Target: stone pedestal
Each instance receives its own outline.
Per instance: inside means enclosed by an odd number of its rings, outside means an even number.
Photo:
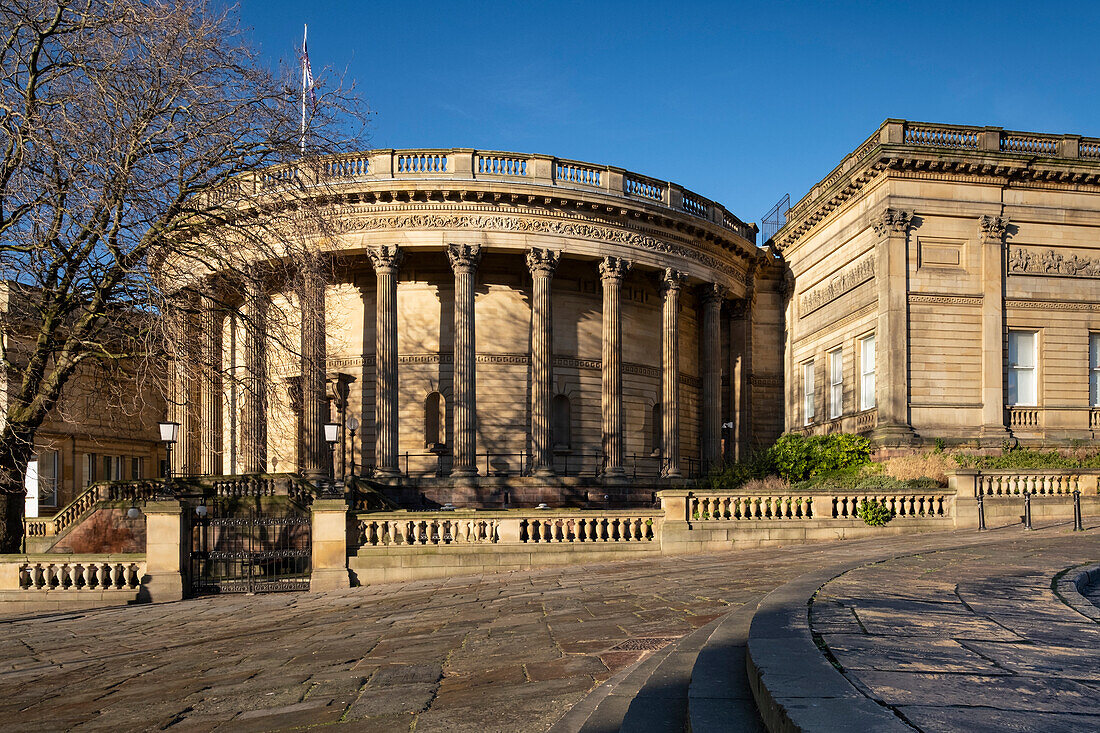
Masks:
[[[979,472],[975,469],[956,469],[955,474],[949,477],[949,487],[955,491],[955,528],[975,529],[979,526],[977,496],[977,481]]]
[[[143,579],[139,599],[154,602],[177,601],[184,597],[183,566],[185,549],[183,506],[177,500],[149,501],[144,508],[147,530],[146,553],[146,575]]]
[[[350,578],[347,567],[347,503],[342,499],[315,499],[311,508],[312,550],[312,565],[310,589],[313,593],[350,587]]]

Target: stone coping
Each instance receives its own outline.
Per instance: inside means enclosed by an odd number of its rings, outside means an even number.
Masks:
[[[16,554],[0,554],[0,563],[8,563],[43,562],[47,561],[62,562],[142,562],[146,559],[146,553],[92,553],[88,554],[74,553],[18,553]]]
[[[1056,576],[1055,587],[1055,592],[1064,603],[1093,621],[1100,623],[1100,609],[1083,596],[1083,592],[1086,588],[1100,582],[1100,563],[1091,565],[1071,567]]]

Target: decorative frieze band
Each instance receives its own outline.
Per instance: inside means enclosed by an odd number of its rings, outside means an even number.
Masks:
[[[373,217],[347,217],[334,222],[343,233],[395,229],[460,229],[510,231],[549,234],[565,236],[624,245],[680,257],[724,274],[746,285],[748,277],[744,271],[710,254],[688,246],[660,240],[645,234],[586,223],[503,215],[424,214],[402,214]]]
[[[1007,300],[1005,303],[1006,308],[1014,308],[1044,310],[1055,311],[1071,311],[1100,312],[1100,302],[1077,302],[1055,301],[1017,300]]]
[[[803,294],[799,303],[801,317],[838,298],[842,295],[874,277],[875,273],[875,265],[873,256],[869,255],[851,265],[828,281],[812,288]]]
[[[909,302],[915,304],[963,305],[976,307],[981,305],[983,301],[982,296],[954,296],[932,295],[909,295]]]
[[[1073,254],[1067,256],[1050,249],[1040,254],[1021,247],[1010,249],[1008,261],[1009,273],[1018,274],[1063,276],[1093,278],[1100,278],[1100,258],[1083,257]]]

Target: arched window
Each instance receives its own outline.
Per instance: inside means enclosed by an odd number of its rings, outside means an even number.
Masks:
[[[426,447],[430,448],[443,445],[445,441],[446,429],[445,423],[446,417],[446,405],[443,396],[437,391],[433,391],[425,398],[424,415],[424,438]]]
[[[663,436],[661,403],[655,403],[651,409],[651,455],[660,455],[662,450]]]
[[[559,394],[552,399],[551,408],[551,432],[553,451],[571,450],[571,405],[567,395]]]

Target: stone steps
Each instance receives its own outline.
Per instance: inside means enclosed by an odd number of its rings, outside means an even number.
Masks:
[[[763,732],[764,728],[755,707],[745,668],[745,652],[749,626],[756,607],[755,600],[729,614],[717,619],[647,657],[609,680],[577,705],[550,729],[550,733],[656,733]]]

